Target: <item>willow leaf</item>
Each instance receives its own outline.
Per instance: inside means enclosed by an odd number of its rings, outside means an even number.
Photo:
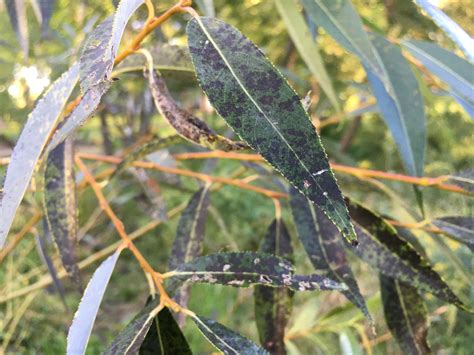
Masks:
[[[428,0],[415,0],[415,3],[426,12],[429,16],[442,30],[446,32],[465,54],[468,59],[472,62],[474,62],[474,39],[468,34],[454,21],[442,11]]]
[[[474,101],[471,101],[464,97],[454,90],[451,90],[450,93],[451,95],[465,111],[473,120],[474,118]]]
[[[41,21],[40,21],[43,35],[48,30],[49,26],[49,22],[52,16],[55,4],[56,4],[56,0],[32,0],[32,5],[35,4],[35,5],[38,9],[41,17]]]
[[[367,74],[383,117],[390,130],[399,150],[407,172],[412,175],[419,176],[423,175],[424,158],[426,139],[426,123],[423,99],[416,79],[408,63],[401,53],[400,49],[379,35],[371,35],[372,42],[384,65],[384,73],[388,84],[383,83],[370,69],[366,68]]]
[[[356,10],[350,0],[302,0],[302,3],[308,15],[316,24],[321,27],[347,50],[358,56],[362,61],[366,65],[380,78],[384,78],[383,66],[366,33],[363,28],[363,24]]]
[[[404,47],[430,71],[450,86],[455,91],[470,101],[474,101],[474,65],[464,59],[445,49],[433,43],[412,40],[403,42]]]
[[[299,190],[320,206],[341,231],[346,240],[355,242],[356,236],[340,191],[319,138],[297,95],[287,82],[254,44],[233,27],[219,20],[211,18],[195,18],[189,22],[187,29],[190,51],[199,81],[211,103],[238,135],[257,151]]]
[[[203,335],[207,338],[209,342],[226,355],[232,355],[239,354],[246,355],[263,354],[270,354],[265,350],[250,340],[225,327],[216,321],[195,315],[192,319],[196,324]]]
[[[361,245],[357,248],[351,248],[353,252],[363,260],[383,274],[408,284],[416,288],[421,291],[431,293],[440,299],[444,301],[455,305],[459,308],[470,312],[474,312],[467,306],[456,296],[448,285],[423,257],[406,241],[402,239],[397,235],[396,230],[379,216],[357,203],[350,201],[348,205],[350,213],[356,224],[356,229]]]
[[[456,173],[449,176],[449,183],[454,184],[460,187],[469,192],[474,193],[474,169],[468,169]]]
[[[256,286],[254,291],[255,311],[255,316],[260,342],[270,353],[282,354],[286,354],[284,339],[286,325],[291,314],[292,306],[291,298],[292,294],[290,290],[283,288],[274,288],[262,286]],[[260,247],[260,252],[276,255],[292,261],[293,257],[293,250],[291,243],[290,236],[286,227],[281,219],[275,219],[269,227]]]
[[[163,308],[154,319],[139,352],[140,355],[165,355],[169,354],[184,355],[190,355],[192,352],[187,341],[178,324],[175,320],[172,314],[168,308]]]
[[[324,271],[327,276],[348,286],[348,290],[342,292],[346,297],[363,312],[365,316],[374,328],[374,322],[368,310],[363,297],[360,292],[357,282],[347,261],[343,241],[339,239],[338,232],[324,214],[318,209],[305,197],[293,189],[290,192],[290,202],[295,223],[299,237],[307,254],[316,270]]]
[[[381,293],[386,322],[388,327],[405,354],[430,354],[431,350],[428,345],[427,341],[428,325],[428,313],[422,298],[418,293],[417,289],[392,278],[380,275]]]
[[[207,148],[227,151],[244,149],[248,147],[244,143],[234,142],[223,136],[217,134],[203,121],[180,107],[173,98],[170,93],[162,76],[158,76],[152,65],[146,73],[155,105],[161,114],[176,131],[180,135],[190,141]]]
[[[56,125],[59,117],[78,79],[79,73],[79,67],[76,63],[58,79],[57,79],[38,102],[35,108],[29,116],[13,151],[10,163],[7,170],[5,181],[3,188],[3,196],[0,201],[0,248],[3,247],[18,207],[25,193],[40,156],[49,137]]]
[[[44,178],[45,182],[44,201],[46,219],[48,224],[49,230],[58,248],[61,258],[62,264],[75,284],[81,290],[81,284],[79,270],[77,265],[75,249],[77,241],[77,230],[78,226],[77,217],[73,155],[73,144],[71,140],[66,140],[49,153],[47,160]]]
[[[462,243],[467,245],[472,250],[474,250],[474,217],[451,216],[449,217],[444,217],[436,219],[431,223],[443,231],[447,233],[455,239]]]
[[[340,112],[340,106],[338,98],[331,81],[318,48],[302,15],[298,10],[296,5],[295,0],[276,0],[275,4],[287,28],[291,38],[302,58],[321,87],[328,97],[334,108]]]
[[[106,289],[116,263],[122,249],[118,249],[114,254],[110,256],[97,268],[88,284],[68,333],[66,355],[73,355],[84,354],[87,346],[92,329],[98,310]]]
[[[28,24],[26,12],[26,5],[24,0],[6,0],[6,6],[9,18],[21,48],[22,48],[25,58],[28,58],[29,50],[29,43]]]
[[[110,80],[112,70],[114,62],[125,27],[130,17],[145,0],[121,0],[114,15],[110,16],[100,24],[96,28],[89,37],[83,49],[80,59],[80,74],[81,90],[85,93],[93,87],[102,83]]]

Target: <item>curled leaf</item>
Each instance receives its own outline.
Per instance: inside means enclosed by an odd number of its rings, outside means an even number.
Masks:
[[[217,111],[236,132],[244,140],[259,153],[299,190],[320,206],[342,233],[347,240],[355,243],[356,237],[340,191],[319,138],[297,95],[287,82],[256,46],[240,32],[228,24],[213,18],[194,18],[189,23],[187,28],[189,48],[200,84]]]

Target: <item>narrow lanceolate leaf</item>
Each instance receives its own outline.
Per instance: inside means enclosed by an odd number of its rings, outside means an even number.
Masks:
[[[472,250],[474,250],[474,217],[450,216],[452,217],[444,217],[436,219],[431,223],[443,231],[447,233],[455,239],[468,246]]]
[[[419,294],[416,288],[380,274],[380,282],[382,299],[386,322],[388,327],[400,346],[403,352],[407,354],[430,354],[431,350],[428,345],[427,341],[428,325],[428,313],[422,298]]]
[[[358,56],[364,64],[370,68],[380,78],[384,78],[383,67],[377,53],[374,49],[365,31],[364,31],[362,22],[356,10],[350,0],[302,0],[303,7],[308,15],[316,24],[321,27],[347,50]]]
[[[168,308],[163,308],[154,319],[139,352],[140,355],[166,355],[170,354],[185,355],[191,355],[192,352],[186,339],[174,317]]]
[[[170,93],[162,76],[157,74],[151,66],[146,74],[155,105],[161,114],[176,131],[180,135],[190,141],[208,148],[226,151],[235,150],[239,150],[247,148],[246,144],[239,142],[234,142],[227,138],[217,134],[203,121],[180,107],[173,98]]]
[[[176,268],[181,264],[186,263],[201,255],[202,251],[204,237],[205,225],[209,204],[209,185],[202,188],[193,195],[181,216],[178,226],[176,236],[174,240],[171,254],[168,265],[170,271]]]
[[[354,202],[350,201],[348,205],[351,215],[355,222],[357,234],[360,240],[360,244],[358,248],[351,248],[353,252],[363,260],[383,274],[408,284],[416,288],[421,291],[431,293],[443,301],[456,305],[459,308],[471,312],[473,311],[463,303],[453,292],[439,274],[435,272],[431,266],[409,243],[398,236],[395,229],[387,223],[379,216],[369,210]]]
[[[187,29],[191,54],[198,78],[211,103],[238,135],[257,151],[299,190],[320,206],[341,231],[346,240],[355,242],[356,236],[340,191],[319,138],[297,95],[287,82],[256,46],[236,29],[220,20],[208,18],[195,18],[189,22]]]
[[[275,288],[263,286],[256,286],[254,291],[255,309],[255,317],[260,340],[261,344],[271,353],[280,354],[286,354],[284,339],[286,325],[291,314],[292,304],[291,298],[292,292],[285,288]],[[281,219],[275,219],[269,227],[260,247],[260,252],[276,255],[292,261],[293,257],[293,251],[289,234],[285,225]]]
[[[287,28],[291,38],[302,58],[321,87],[328,97],[334,107],[338,112],[340,109],[339,101],[328,73],[326,69],[318,48],[302,15],[298,10],[295,0],[276,0],[275,4]]]
[[[470,61],[474,63],[474,39],[468,34],[454,21],[442,11],[437,7],[429,0],[415,0],[418,6],[423,9],[434,22],[451,37],[451,38],[462,50]]]
[[[46,218],[50,232],[58,248],[63,266],[66,270],[75,284],[81,289],[81,284],[78,265],[77,265],[75,249],[77,241],[77,218],[73,156],[73,144],[71,140],[66,140],[51,151],[47,159],[45,173],[44,177],[45,181],[44,202]]]
[[[474,65],[464,59],[445,49],[433,43],[412,40],[403,42],[404,47],[430,71],[443,81],[448,84],[450,88],[468,100],[474,102]]]
[[[3,247],[18,207],[25,193],[39,158],[43,150],[48,138],[53,130],[68,98],[78,79],[79,73],[79,69],[78,64],[74,65],[56,81],[53,84],[43,96],[33,111],[29,116],[15,147],[12,154],[11,161],[8,167],[3,188],[3,197],[0,201],[0,248]]]
[[[97,268],[88,284],[83,296],[80,304],[68,333],[67,342],[67,355],[73,355],[84,354],[87,346],[92,329],[98,310],[106,289],[112,273],[121,251],[120,249],[110,256]]]
[[[191,262],[181,265],[167,275],[173,278],[170,288],[175,289],[179,283],[185,281],[227,285],[238,287],[248,287],[254,285],[262,285],[275,287],[280,286],[284,286],[297,291],[328,290],[342,290],[347,289],[346,285],[337,283],[325,277],[318,275],[294,275],[292,265],[285,259],[273,255],[250,252],[235,252],[231,253],[219,253],[196,258]]]
[[[368,310],[363,297],[360,292],[357,282],[347,261],[343,241],[339,238],[337,229],[334,226],[320,210],[315,207],[309,200],[298,192],[293,189],[289,192],[291,197],[290,202],[292,209],[293,216],[299,237],[312,263],[316,270],[325,272],[327,276],[348,286],[348,290],[342,293],[362,311],[373,327],[373,320]]]
[[[379,107],[383,117],[392,134],[402,158],[405,168],[409,174],[419,176],[423,174],[424,159],[426,136],[425,117],[423,99],[416,79],[408,63],[402,55],[400,49],[379,35],[371,35],[373,44],[384,64],[384,73],[387,81],[385,85],[368,67],[366,71]]]
[[[233,355],[240,354],[244,355],[265,354],[270,354],[265,350],[250,340],[227,328],[216,321],[199,316],[191,317],[202,333],[208,340],[215,347],[226,355]]]
[[[449,178],[448,182],[450,183],[458,186],[469,192],[474,193],[474,169],[467,169],[456,173],[449,176]]]
[[[40,17],[40,21],[43,34],[44,33],[48,30],[49,26],[49,22],[52,16],[56,0],[32,0],[32,5],[34,5],[34,7],[38,9]]]
[[[92,32],[85,45],[80,60],[80,67],[81,65],[80,76],[81,88],[84,93],[93,87],[101,83],[110,79],[110,76],[118,49],[126,24],[131,16],[145,0],[121,0],[114,15],[110,16],[105,20]]]
[[[454,90],[451,90],[450,94],[463,108],[469,116],[473,119],[474,119],[474,101],[471,101],[464,97]]]
[[[7,10],[9,17],[11,23],[16,35],[21,48],[22,48],[25,58],[28,58],[29,49],[28,28],[26,12],[26,5],[24,0],[7,0],[6,3]]]

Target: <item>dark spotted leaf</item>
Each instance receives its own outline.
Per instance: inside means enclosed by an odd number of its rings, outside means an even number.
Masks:
[[[194,70],[188,48],[184,46],[171,45],[166,43],[160,43],[150,48],[147,49],[153,60],[153,67],[165,76],[165,79],[168,72],[194,73]],[[148,64],[146,58],[142,55],[130,55],[115,67],[114,72],[113,72],[115,76],[122,73],[137,71],[142,71],[147,68]]]
[[[467,33],[454,21],[449,17],[429,0],[415,0],[415,3],[428,14],[428,15],[438,26],[448,34],[455,43],[459,46],[466,56],[471,62],[474,62],[474,39]]]
[[[237,134],[259,153],[299,190],[320,206],[341,231],[346,240],[355,242],[356,236],[340,191],[319,138],[297,95],[287,82],[254,44],[233,27],[219,20],[211,18],[195,18],[189,22],[187,29],[190,51],[199,81],[211,103]]]
[[[48,156],[44,175],[45,183],[44,200],[45,214],[49,229],[59,251],[62,263],[71,278],[77,287],[81,290],[81,284],[79,270],[77,264],[75,251],[77,240],[77,218],[74,169],[73,157],[74,151],[72,141],[69,139],[57,146]]]
[[[126,25],[131,16],[145,0],[121,0],[114,15],[110,16],[100,24],[96,28],[91,34],[85,44],[80,59],[80,82],[82,91],[85,93],[94,86],[110,80],[114,61],[117,54],[122,36]]]
[[[371,35],[371,40],[381,59],[384,64],[384,73],[387,83],[383,83],[370,69],[366,67],[367,74],[384,120],[389,128],[397,145],[406,170],[410,175],[422,176],[423,172],[426,137],[426,127],[423,98],[419,89],[418,82],[405,58],[403,57],[399,48],[382,37],[377,35]]]
[[[422,298],[418,293],[417,289],[392,278],[380,274],[380,282],[382,299],[386,322],[388,327],[400,346],[403,352],[407,354],[430,354],[431,350],[428,345],[427,341],[428,325],[428,313]]]
[[[73,110],[69,116],[65,118],[65,119],[55,132],[47,149],[47,153],[48,153],[73,133],[75,129],[82,125],[94,112],[98,106],[102,97],[107,91],[110,86],[110,82],[104,82],[88,90],[82,97],[80,102]]]
[[[265,354],[270,354],[265,350],[250,340],[238,334],[215,321],[210,319],[195,315],[192,319],[196,324],[203,335],[207,338],[209,342],[226,355],[231,355],[240,354],[244,355]]]
[[[298,9],[297,4],[294,0],[276,0],[275,4],[287,28],[291,38],[302,58],[319,84],[336,110],[340,112],[340,104],[337,96],[317,45],[311,34],[303,16]]]
[[[456,305],[459,308],[471,312],[473,311],[467,306],[453,293],[451,289],[441,277],[436,273],[428,262],[415,250],[411,244],[397,235],[396,230],[379,216],[357,203],[349,200],[348,205],[351,216],[354,220],[360,243],[359,247],[350,249],[359,257],[373,267],[385,275],[391,277],[408,284],[416,288],[421,291],[431,293],[443,301]]]
[[[9,18],[12,26],[24,55],[25,58],[28,58],[29,50],[28,25],[26,13],[26,5],[24,0],[6,0],[6,5]]]
[[[380,78],[384,78],[383,66],[366,33],[363,28],[363,24],[356,10],[350,0],[302,0],[303,7],[310,18],[314,21],[316,25],[320,26],[346,49],[359,57],[363,63],[369,67]]]
[[[374,328],[374,322],[368,310],[363,297],[360,292],[357,282],[347,261],[343,241],[339,238],[337,229],[334,226],[320,210],[310,201],[293,188],[290,192],[290,202],[292,209],[293,216],[299,237],[312,263],[316,270],[325,272],[330,278],[346,284],[349,290],[343,292],[343,294],[362,311],[370,323]]]
[[[284,339],[286,325],[291,314],[292,304],[291,298],[292,292],[285,288],[277,288],[262,286],[256,286],[254,291],[255,311],[255,317],[260,340],[261,344],[271,353],[282,354],[286,354]],[[275,219],[269,227],[260,247],[260,252],[276,255],[292,261],[293,257],[293,251],[289,234],[285,225],[281,219]]]
[[[239,150],[247,148],[246,144],[239,142],[234,142],[227,138],[217,134],[203,121],[180,107],[173,98],[170,93],[162,76],[157,74],[151,65],[146,73],[146,75],[155,105],[161,114],[176,131],[181,136],[192,142],[210,149],[227,151],[234,150]]]
[[[462,96],[469,100],[474,102],[474,65],[453,53],[433,43],[421,41],[412,41],[403,41],[404,47],[430,71],[447,84],[454,90]]]
[[[474,250],[474,217],[451,216],[449,217],[444,217],[436,219],[431,223],[451,236],[455,239],[462,243],[467,245],[471,250]]]
[[[248,287],[252,285],[262,285],[275,287],[280,286],[284,286],[297,291],[328,290],[342,290],[347,289],[346,285],[337,283],[325,277],[318,275],[294,275],[292,265],[285,259],[273,255],[250,252],[235,252],[231,253],[219,253],[196,258],[190,262],[179,266],[173,271],[168,273],[168,277],[172,277],[174,282],[170,284],[170,288],[174,289],[179,283],[184,281],[226,285],[238,287]]]
[[[71,355],[84,354],[87,346],[92,329],[98,310],[106,289],[112,273],[121,251],[120,249],[110,256],[97,268],[88,284],[68,333],[67,342],[67,355]]]
[[[192,354],[192,352],[187,341],[174,317],[168,308],[163,308],[154,319],[139,352],[140,355],[169,355],[173,354],[180,355],[185,355]]]
[[[78,79],[79,73],[79,66],[75,64],[57,80],[53,84],[38,102],[36,107],[29,116],[15,147],[13,151],[10,163],[7,170],[5,181],[3,188],[3,197],[0,201],[0,248],[3,247],[18,207],[25,193],[40,156],[49,137],[55,127],[68,98]]]
[[[158,137],[153,139],[137,148],[127,155],[117,167],[114,173],[111,177],[111,179],[121,173],[125,169],[130,166],[133,162],[141,159],[152,153],[182,141],[181,137],[177,135],[173,135],[168,137],[162,138]]]

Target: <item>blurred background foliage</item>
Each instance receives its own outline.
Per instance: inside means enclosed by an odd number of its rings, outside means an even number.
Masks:
[[[24,57],[10,24],[4,2],[0,3],[0,157],[8,156],[35,101],[47,86],[77,58],[84,40],[97,22],[113,11],[112,1],[77,1],[57,0],[48,32],[43,34],[30,6],[28,16],[30,50],[28,59]],[[337,293],[303,293],[295,296],[293,314],[286,334],[289,353],[337,354],[352,348],[352,353],[396,354],[401,352],[385,326],[378,288],[378,274],[353,257],[352,267],[376,320],[377,336],[372,336],[361,313]],[[150,133],[165,136],[172,131],[156,112],[140,72],[121,74],[120,79],[106,95],[98,112],[76,135],[76,150],[115,154]],[[216,16],[237,27],[261,48],[288,78],[302,98],[312,89],[313,101],[311,111],[313,118],[322,120],[335,114],[294,47],[272,0],[214,0]],[[64,280],[69,311],[65,310],[53,288],[1,303],[0,308],[0,342],[10,339],[7,353],[64,353],[67,330],[81,296]],[[211,209],[206,228],[205,253],[227,250],[255,250],[274,216],[272,201],[251,192],[225,187],[211,194]],[[473,122],[451,97],[434,94],[427,85],[423,91],[427,110],[428,128],[425,174],[431,176],[449,174],[473,166],[474,160]],[[396,145],[378,113],[367,113],[358,119],[343,118],[338,124],[322,128],[321,135],[330,159],[344,164],[387,171],[404,172]],[[88,351],[93,354],[103,349],[143,305],[149,289],[136,262],[128,252],[119,261],[97,319]],[[408,0],[354,0],[355,4],[367,27],[390,37],[431,40],[459,54],[451,41]],[[206,285],[194,285],[189,308],[217,320],[254,340],[258,341],[253,312],[252,290]],[[357,59],[319,29],[315,37],[345,112],[350,112],[371,98],[364,71]],[[413,188],[397,183],[381,183],[338,174],[342,191],[381,212],[409,222],[417,209]],[[432,325],[429,331],[429,340],[435,352],[442,354],[472,354],[473,319],[451,305],[443,305],[430,295],[426,295]],[[426,249],[437,270],[463,299],[472,301],[474,293],[460,275],[459,268],[472,272],[472,255],[467,248],[450,240],[445,240],[453,252],[445,249],[427,233],[414,231]],[[4,262],[0,270],[0,296],[33,283],[48,272],[35,250],[34,233],[42,233],[38,228],[33,230]],[[156,217],[156,207],[147,200],[141,187],[133,177],[125,174],[105,191],[128,231],[134,231]],[[94,220],[98,207],[94,195],[88,190],[79,196],[80,226],[90,225],[79,246],[80,260],[117,240],[113,227],[103,215]],[[210,109],[192,76],[168,78],[173,94],[186,107],[205,119],[217,130],[224,133],[229,129]],[[165,270],[178,219],[172,218],[138,239],[137,245],[158,270]],[[473,216],[473,200],[432,189],[424,189],[426,218],[447,215]],[[198,187],[196,181],[156,174],[168,209],[185,202]],[[177,16],[165,24],[144,42],[144,48],[164,41],[174,44],[186,45],[185,28],[187,17]],[[438,0],[438,5],[470,34],[474,35],[474,7],[471,0]],[[243,167],[242,163],[229,161],[211,162],[184,162],[185,167],[228,177]],[[27,221],[34,207],[41,205],[41,181],[35,180],[33,187],[35,193],[27,195],[15,223],[16,231]],[[213,351],[189,321],[184,330],[197,354]],[[141,27],[146,16],[144,9],[140,9],[134,16],[124,37],[124,43]],[[297,239],[293,238],[296,249],[296,263],[299,270],[309,272],[311,267]],[[195,146],[182,144],[171,148],[172,153],[198,150]],[[295,238],[296,233],[286,205],[283,216]],[[158,11],[168,9],[174,1],[154,1]],[[94,268],[83,269],[83,281],[87,280]],[[255,171],[246,167],[241,176],[255,175]],[[0,166],[0,177],[5,173],[4,166]],[[418,76],[422,76],[417,67],[412,67]],[[456,265],[449,261],[453,258],[460,262]]]

